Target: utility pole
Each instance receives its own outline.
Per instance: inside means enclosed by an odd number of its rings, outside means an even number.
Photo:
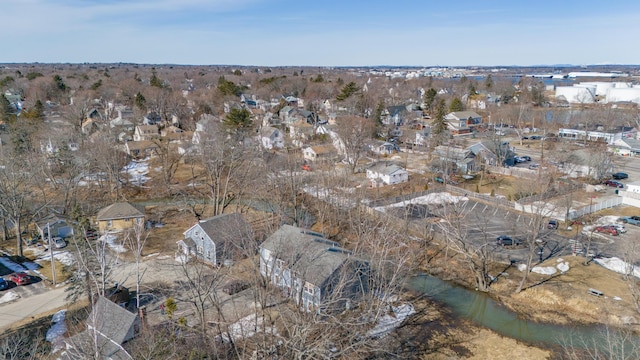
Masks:
[[[48,238],[51,263],[53,281],[54,287],[57,285],[55,267],[55,261],[53,250],[51,234],[50,229],[50,225],[51,224],[47,223],[47,228]]]

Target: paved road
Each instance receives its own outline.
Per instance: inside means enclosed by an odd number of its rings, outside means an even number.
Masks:
[[[66,305],[65,300],[66,296],[65,287],[61,287],[48,291],[39,293],[28,297],[22,298],[14,302],[0,305],[0,332],[6,329],[14,323],[37,315],[43,313],[57,309]],[[2,295],[11,290],[7,290],[0,293]]]

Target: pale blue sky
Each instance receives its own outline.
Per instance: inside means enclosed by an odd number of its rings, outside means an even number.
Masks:
[[[487,1],[467,0],[433,1],[429,0],[322,0],[0,0],[0,22],[4,30],[4,44],[0,53],[0,62],[110,62],[259,65],[264,66],[291,65],[342,66],[356,65],[446,65],[453,66],[476,65],[592,64],[640,64],[640,49],[637,45],[637,37],[640,32],[640,0],[595,1],[591,0]]]

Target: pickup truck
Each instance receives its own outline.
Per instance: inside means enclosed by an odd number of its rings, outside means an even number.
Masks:
[[[626,223],[634,225],[640,225],[640,216],[626,216],[624,217],[620,217],[622,218],[618,219],[624,223]]]

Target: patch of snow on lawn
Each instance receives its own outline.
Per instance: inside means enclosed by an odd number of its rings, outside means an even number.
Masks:
[[[595,229],[595,227],[600,226],[606,225],[615,224],[619,218],[618,216],[605,216],[598,218],[593,224],[589,225],[585,225],[582,230],[582,234],[587,234]]]
[[[42,267],[38,264],[30,261],[26,261],[21,264],[29,270],[37,270],[41,268]]]
[[[566,273],[570,268],[570,267],[568,262],[562,262],[564,263],[559,263],[556,265],[557,269],[561,271],[562,273]]]
[[[67,330],[65,321],[66,309],[64,309],[57,312],[53,315],[52,321],[52,325],[49,329],[46,334],[46,340],[52,344],[52,353],[62,350],[65,346],[64,341],[64,335]]]
[[[149,158],[144,159],[139,161],[134,160],[125,166],[121,171],[129,175],[129,181],[134,184],[141,186],[151,179],[147,176],[149,172]]]
[[[108,233],[103,235],[97,240],[104,242],[106,242],[109,247],[113,250],[119,253],[122,253],[127,251],[125,247],[121,244],[115,243],[118,238],[117,236],[111,233]]]
[[[218,336],[225,342],[229,342],[229,336],[235,341],[252,337],[259,331],[262,331],[263,327],[263,317],[258,317],[257,314],[252,314],[247,316],[228,326],[228,332]],[[277,335],[277,330],[272,326],[268,326],[263,328],[266,333]]]
[[[62,251],[60,252],[54,252],[54,258],[56,259],[62,264],[66,266],[70,266],[74,264],[75,262],[75,258],[73,254],[71,252],[67,251]],[[50,254],[46,253],[42,255],[36,260],[37,262],[44,261],[48,261],[52,260]]]
[[[7,268],[13,272],[21,272],[25,271],[25,267],[24,267],[20,264],[14,262],[8,258],[3,256],[0,256],[0,262],[3,266]]]
[[[446,192],[442,192],[440,193],[433,193],[400,202],[384,206],[374,208],[374,210],[384,212],[386,208],[397,207],[404,207],[410,204],[428,205],[429,204],[444,204],[457,203],[461,201],[468,201],[468,198],[463,196],[456,196]]]
[[[621,274],[627,274],[632,275],[637,278],[640,278],[640,268],[635,267],[633,264],[630,264],[616,257],[610,258],[594,258],[595,262],[608,269]]]
[[[552,275],[556,273],[557,272],[556,268],[552,266],[546,267],[538,266],[536,266],[532,268],[531,271],[532,272],[545,275]]]
[[[20,296],[16,293],[12,291],[10,291],[6,293],[1,297],[0,298],[0,304],[11,302],[16,300],[20,298]]]
[[[379,319],[375,327],[371,329],[367,332],[368,336],[375,338],[384,336],[400,325],[406,318],[415,313],[415,310],[413,305],[409,303],[406,303],[401,305],[391,307],[393,314],[386,314]]]

